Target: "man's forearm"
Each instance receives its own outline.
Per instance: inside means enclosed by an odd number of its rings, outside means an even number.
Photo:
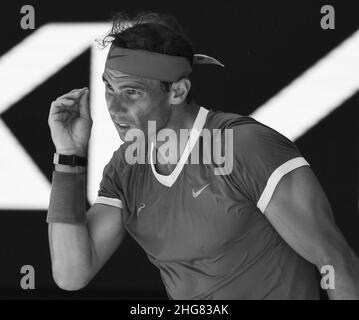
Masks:
[[[86,171],[86,167],[77,166],[71,167],[73,166],[57,164],[55,166],[55,171],[59,172],[76,173],[85,173]]]
[[[70,193],[72,188],[76,196],[66,199],[66,191],[61,193],[61,187],[53,185],[52,193],[60,191],[59,195],[53,193],[50,202],[48,215],[49,223],[49,241],[51,253],[53,276],[57,284],[62,288],[68,290],[76,290],[81,288],[86,285],[92,275],[93,265],[93,247],[86,223],[86,219],[76,223],[68,223],[68,219],[72,217],[85,217],[86,212],[70,212],[76,210],[85,211],[84,205],[80,204],[85,202],[86,196],[85,192],[84,177],[82,176],[81,182],[76,186],[68,185],[70,179],[66,180],[69,191]],[[81,167],[76,167],[56,165],[55,170],[58,172],[77,175],[85,174],[85,169]],[[61,221],[62,216],[61,207],[62,202],[64,208],[63,221]],[[51,201],[55,201],[60,203],[60,209],[58,205],[54,206]],[[80,192],[74,188],[79,188],[84,191]],[[68,205],[67,201],[73,202]],[[56,213],[50,211],[52,210],[57,211]],[[74,176],[69,178],[75,178]]]

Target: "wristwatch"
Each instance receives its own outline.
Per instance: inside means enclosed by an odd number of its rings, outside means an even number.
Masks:
[[[73,166],[77,166],[86,167],[87,165],[87,159],[86,157],[82,157],[75,155],[64,155],[56,153],[54,154],[53,163],[56,164]]]

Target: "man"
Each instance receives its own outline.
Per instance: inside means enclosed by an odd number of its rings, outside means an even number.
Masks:
[[[142,246],[151,262],[158,267],[169,298],[174,299],[318,299],[319,293],[315,267],[320,271],[324,265],[334,268],[334,288],[330,287],[327,292],[331,299],[359,299],[359,264],[357,258],[334,223],[329,203],[315,176],[295,145],[279,133],[249,117],[209,110],[200,106],[191,98],[189,74],[193,63],[220,63],[211,57],[194,55],[192,47],[180,26],[169,17],[145,13],[130,21],[123,14],[116,18],[111,32],[104,42],[112,42],[103,75],[108,110],[123,143],[104,169],[97,200],[86,213],[85,177],[86,151],[92,123],[88,101],[88,89],[74,90],[53,102],[50,109],[49,124],[56,149],[55,166],[48,217],[53,276],[56,283],[65,290],[75,290],[85,287],[119,246],[126,231]],[[232,149],[231,157],[225,159],[233,164],[221,171],[218,161],[207,161],[219,156],[209,149],[221,144],[220,152]],[[148,128],[155,122],[155,135],[162,130],[174,132],[170,144],[175,147],[164,150],[165,139],[154,139]],[[202,156],[197,164],[189,161],[196,149]],[[182,129],[191,130],[186,140],[181,139]],[[215,143],[209,145],[203,132],[207,132]],[[146,163],[130,163],[135,155]],[[132,138],[139,132],[135,150]],[[217,131],[231,134],[215,137]]]

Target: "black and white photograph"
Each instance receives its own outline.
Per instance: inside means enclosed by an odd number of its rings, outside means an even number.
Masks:
[[[6,1],[1,3],[0,44],[0,300],[132,300],[123,313],[135,319],[147,316],[168,319],[175,315],[217,315],[225,319],[231,319],[230,302],[242,300],[359,300],[359,3],[354,1],[164,1],[160,0],[100,1]],[[177,299],[176,304],[160,304]]]

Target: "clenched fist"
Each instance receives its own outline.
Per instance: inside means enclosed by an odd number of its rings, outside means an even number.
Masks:
[[[85,156],[93,122],[91,117],[89,103],[89,91],[86,87],[82,89],[76,89],[61,96],[51,103],[50,111],[48,121],[51,132],[51,136],[57,152],[58,153],[70,155],[71,154],[75,154],[79,156]]]

